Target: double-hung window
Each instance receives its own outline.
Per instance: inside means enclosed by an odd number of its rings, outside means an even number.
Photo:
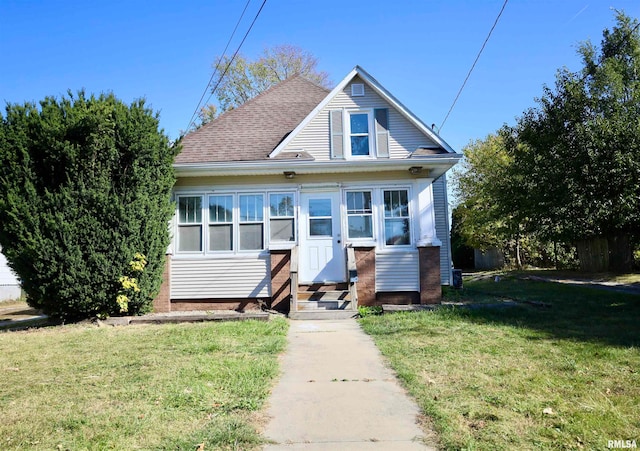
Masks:
[[[202,252],[202,196],[179,196],[178,201],[178,251],[183,252]]]
[[[384,208],[384,230],[385,244],[388,246],[407,245],[411,244],[408,194],[408,190],[400,189],[396,190],[383,190]]]
[[[233,195],[210,195],[209,200],[209,251],[233,251]]]
[[[351,155],[355,157],[360,156],[371,156],[371,148],[370,129],[371,123],[370,114],[365,111],[353,111],[348,113],[349,119],[348,123],[349,127],[349,140]]]
[[[238,196],[239,208],[239,250],[260,250],[264,249],[264,194],[241,194]]]
[[[270,239],[272,242],[295,241],[294,204],[294,193],[272,193],[269,195],[270,215],[269,225],[270,227]]]
[[[371,191],[347,191],[346,196],[347,221],[348,227],[348,237],[351,239],[366,238],[373,238],[373,226],[372,195]]]

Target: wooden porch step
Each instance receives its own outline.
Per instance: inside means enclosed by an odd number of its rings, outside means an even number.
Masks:
[[[302,284],[298,285],[298,292],[302,292],[337,291],[343,291],[349,289],[349,285],[345,282],[346,283],[329,283],[325,284],[321,283],[311,284]]]

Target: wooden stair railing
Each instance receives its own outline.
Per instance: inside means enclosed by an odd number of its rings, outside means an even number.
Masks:
[[[356,311],[358,307],[357,286],[358,278],[357,271],[355,255],[355,251],[353,247],[349,246],[346,248],[347,258],[347,275],[349,287],[349,291],[351,300],[351,308]]]
[[[291,293],[290,302],[290,312],[296,312],[298,307],[298,247],[294,246],[291,250],[290,259],[290,289]]]

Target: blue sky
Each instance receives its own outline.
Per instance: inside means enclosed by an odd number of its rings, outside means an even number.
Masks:
[[[222,51],[245,4],[245,0],[229,1],[54,1],[0,0],[0,101],[9,102],[38,101],[48,95],[58,96],[83,88],[90,94],[111,91],[127,103],[142,96],[160,115],[161,126],[172,139],[177,137],[181,129],[185,129],[211,74],[213,61]],[[288,43],[307,49],[319,58],[319,68],[328,72],[336,84],[357,64],[364,68],[426,123],[440,125],[501,7],[504,0],[383,1],[379,0],[317,1],[268,0],[241,52],[254,58],[264,47]],[[543,83],[552,84],[558,67],[580,68],[575,46],[587,39],[599,44],[603,29],[614,25],[613,7],[640,18],[639,0],[510,0],[457,104],[440,133],[455,150],[498,129],[504,123],[511,123],[541,94]],[[234,50],[263,1],[252,0],[229,51]]]

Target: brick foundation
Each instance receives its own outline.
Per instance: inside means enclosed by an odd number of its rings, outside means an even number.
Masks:
[[[358,305],[362,305],[369,306],[376,305],[375,280],[375,247],[359,247],[354,249],[356,264],[358,275],[358,283],[356,284],[358,297]]]
[[[291,250],[276,250],[270,252],[271,264],[271,291],[272,295],[269,307],[283,313],[289,313],[290,307],[291,286],[290,275]]]
[[[376,305],[389,304],[397,305],[414,304],[420,304],[420,293],[413,291],[406,292],[380,292],[376,293]]]
[[[162,282],[159,293],[153,301],[153,311],[157,313],[165,313],[171,311],[170,290],[170,281],[171,255],[167,254],[165,257],[164,269],[162,277]]]
[[[440,272],[440,246],[432,246],[430,247],[419,247],[420,283],[420,304],[436,304],[440,303],[442,294]]]
[[[170,311],[217,310],[232,310],[239,311],[260,310],[260,304],[265,302],[255,298],[248,299],[205,299],[183,300],[171,300]]]

